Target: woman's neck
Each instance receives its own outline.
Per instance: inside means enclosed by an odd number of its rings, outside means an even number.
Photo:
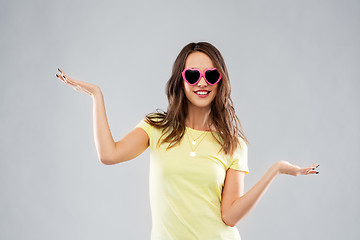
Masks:
[[[209,131],[210,114],[211,110],[209,106],[209,108],[200,108],[189,104],[188,111],[188,113],[185,121],[185,125],[190,128],[202,131]]]

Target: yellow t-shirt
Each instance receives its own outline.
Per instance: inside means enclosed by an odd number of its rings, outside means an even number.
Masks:
[[[150,202],[152,217],[152,225],[151,240],[190,240],[194,239],[207,240],[240,240],[240,235],[237,228],[228,226],[222,221],[221,212],[221,195],[227,169],[230,168],[243,171],[247,173],[249,172],[247,164],[247,147],[245,142],[239,137],[242,148],[237,150],[232,159],[226,155],[219,144],[210,132],[196,130],[186,127],[187,134],[185,133],[179,145],[173,147],[166,151],[165,150],[169,143],[160,144],[160,149],[156,147],[158,140],[162,134],[161,130],[150,125],[143,120],[135,126],[145,130],[150,139],[150,171],[149,178]],[[201,135],[203,134],[197,141],[196,145],[191,148],[192,141],[188,141],[191,137],[195,139]],[[196,151],[196,156],[190,156],[190,152],[197,146]],[[213,132],[215,136],[218,136],[216,132]]]

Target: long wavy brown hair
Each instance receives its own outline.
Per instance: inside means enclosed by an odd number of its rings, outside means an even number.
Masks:
[[[192,42],[185,46],[178,55],[174,63],[172,70],[172,74],[166,85],[166,92],[169,104],[166,112],[159,109],[146,115],[145,121],[154,127],[162,129],[162,134],[157,144],[159,147],[160,141],[166,134],[168,135],[160,143],[169,143],[166,150],[178,144],[182,138],[185,132],[185,121],[188,111],[188,102],[184,91],[183,80],[181,73],[185,67],[185,63],[188,56],[195,51],[199,51],[209,56],[213,63],[220,73],[222,78],[218,85],[218,89],[215,98],[211,104],[210,119],[208,126],[213,125],[221,139],[217,139],[211,131],[212,136],[218,141],[225,153],[232,156],[237,147],[241,146],[238,137],[241,137],[248,145],[248,141],[245,135],[241,124],[235,113],[232,100],[230,96],[231,90],[228,72],[223,58],[219,50],[209,43],[205,42],[200,42],[196,43]]]

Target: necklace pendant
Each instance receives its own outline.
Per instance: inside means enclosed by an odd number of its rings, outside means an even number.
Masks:
[[[196,145],[196,141],[192,141],[192,144],[195,145]]]
[[[196,156],[196,153],[195,152],[191,152],[190,155],[192,157]]]

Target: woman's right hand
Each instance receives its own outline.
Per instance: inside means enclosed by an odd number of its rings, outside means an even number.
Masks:
[[[79,81],[72,79],[68,76],[59,68],[58,67],[58,71],[62,74],[56,74],[56,76],[66,84],[69,85],[78,91],[83,92],[91,96],[92,96],[98,91],[100,91],[100,88],[97,86],[93,84],[85,82]]]

